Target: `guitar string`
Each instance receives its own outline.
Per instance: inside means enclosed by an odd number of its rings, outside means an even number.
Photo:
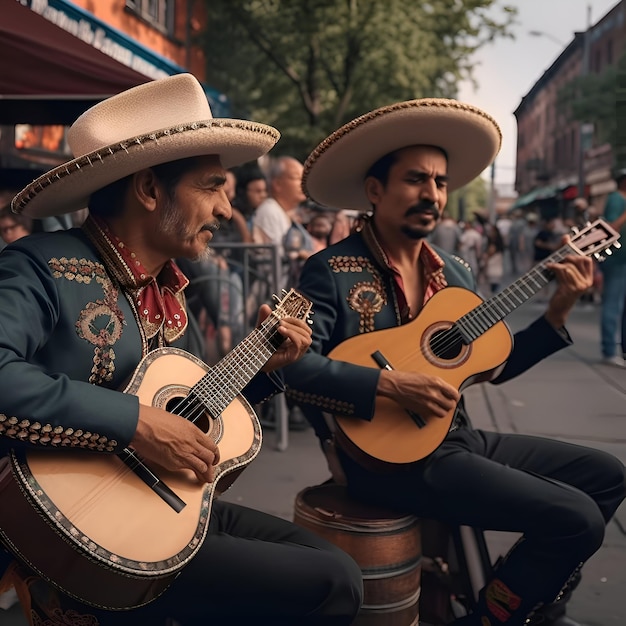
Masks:
[[[546,265],[551,262],[559,262],[573,252],[580,254],[579,250],[572,248],[571,241],[552,254],[511,285],[490,299],[482,302],[473,309],[457,320],[447,329],[434,339],[430,345],[432,350],[438,356],[463,344],[465,339],[475,340],[518,307],[532,297],[542,288],[549,283],[552,279]],[[578,235],[576,239],[580,239],[583,234],[587,236],[594,229],[590,227]],[[593,253],[593,249],[582,254],[587,257]],[[399,366],[409,359],[403,358],[398,362]],[[425,355],[427,351],[420,346],[421,355]],[[525,286],[529,293],[523,291]]]
[[[535,267],[524,276],[498,294],[480,304],[457,320],[430,344],[433,352],[437,355],[441,355],[463,343],[463,333],[473,341],[514,310],[533,296],[542,288],[550,282],[549,271],[546,266],[549,262],[558,262],[567,256],[572,249],[568,246],[564,246]],[[420,346],[421,354],[425,354],[426,350]],[[523,292],[523,287],[527,288],[530,293]],[[519,297],[520,292],[523,297]]]

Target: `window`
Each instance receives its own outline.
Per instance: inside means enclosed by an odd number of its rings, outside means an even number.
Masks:
[[[15,148],[19,151],[52,153],[61,155],[65,155],[70,153],[65,137],[66,127],[59,125],[38,126],[26,124],[17,124],[15,128],[14,142]]]
[[[174,0],[126,0],[126,7],[143,19],[160,30],[172,36],[174,28],[173,10]]]

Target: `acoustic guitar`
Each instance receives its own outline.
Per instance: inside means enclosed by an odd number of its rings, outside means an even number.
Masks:
[[[603,253],[612,254],[611,245],[619,246],[617,232],[600,219],[578,231],[573,231],[570,241],[503,290],[485,301],[472,291],[458,287],[447,287],[430,298],[416,318],[405,325],[357,335],[342,342],[328,354],[331,359],[366,366],[416,372],[438,376],[459,390],[477,382],[489,381],[497,375],[508,358],[512,348],[512,335],[504,319],[548,284],[554,277],[547,264],[561,261],[568,255],[594,256],[601,261]],[[453,421],[455,409],[442,418],[416,415],[389,398],[377,397],[373,418],[369,421],[351,416],[333,415],[338,443],[360,463],[383,470],[393,464],[406,464],[421,460],[434,451],[446,438]]]
[[[141,403],[168,410],[174,419],[188,419],[218,444],[220,455],[213,484],[200,483],[192,472],[171,472],[155,464],[144,463],[130,447],[113,456],[78,450],[38,450],[14,451],[0,462],[0,535],[9,549],[45,579],[69,595],[88,604],[113,610],[137,607],[149,602],[163,592],[198,551],[207,533],[213,499],[226,490],[246,466],[258,455],[262,441],[261,426],[252,408],[240,394],[284,340],[277,330],[282,317],[306,319],[312,304],[293,288],[278,302],[269,317],[212,368],[183,350],[166,347],[149,352],[140,362],[124,392],[138,396]]]

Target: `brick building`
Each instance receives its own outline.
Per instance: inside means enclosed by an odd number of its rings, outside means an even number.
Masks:
[[[583,190],[586,197],[598,207],[602,206],[607,194],[615,188],[610,175],[615,156],[614,146],[608,144],[600,145],[592,127],[570,120],[558,105],[559,92],[573,79],[585,73],[601,74],[609,67],[615,65],[626,49],[626,2],[622,0],[584,33],[576,33],[572,40],[522,99],[514,113],[518,126],[516,177],[516,189],[519,195],[516,206],[537,208],[545,215],[566,214],[570,203]]]

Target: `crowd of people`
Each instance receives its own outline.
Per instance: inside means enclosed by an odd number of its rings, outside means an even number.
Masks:
[[[436,321],[460,305],[447,287],[497,293],[508,271],[524,272],[559,246],[566,225],[519,212],[490,224],[483,217],[460,224],[445,211],[449,192],[467,184],[492,163],[501,146],[501,128],[487,112],[447,99],[412,100],[383,107],[357,118],[331,134],[302,162],[292,156],[268,156],[280,136],[276,128],[246,120],[214,121],[204,91],[194,76],[184,74],[147,83],[103,101],[82,114],[67,133],[74,157],[24,188],[0,216],[0,233],[8,245],[0,255],[0,460],[4,465],[32,450],[61,448],[67,453],[132,457],[132,464],[116,470],[115,481],[142,467],[153,473],[152,490],[161,485],[160,470],[183,476],[189,485],[213,485],[243,457],[221,462],[221,435],[201,426],[215,417],[212,398],[244,377],[239,393],[255,406],[264,406],[282,391],[314,431],[332,475],[357,501],[455,525],[519,533],[522,538],[493,569],[474,606],[451,622],[456,626],[509,625],[576,626],[564,609],[585,562],[601,547],[607,524],[626,495],[624,466],[617,458],[599,450],[551,439],[475,429],[461,392],[446,372],[457,357],[467,359],[476,328],[440,329],[405,359],[407,324],[415,334],[421,313]],[[119,607],[98,603],[48,574],[51,558],[40,566],[30,537],[16,536],[8,494],[17,499],[24,516],[23,491],[3,483],[0,531],[1,592],[14,586],[36,624],[161,624],[170,619],[182,626],[210,623],[351,625],[363,602],[363,575],[356,562],[338,547],[289,521],[206,496],[196,531],[182,552],[157,563],[103,551],[89,536],[81,539],[111,570],[171,569],[177,558],[185,561],[179,575],[154,597],[144,593]],[[295,287],[312,303],[314,323],[292,313],[279,317],[252,363],[237,363],[226,381],[212,381],[209,393],[194,386],[179,406],[163,406],[122,390],[147,357],[176,348],[207,362],[227,355],[251,327],[265,333],[272,318],[271,292]],[[515,336],[503,367],[495,368],[489,381],[497,385],[519,375],[574,341],[565,326],[572,309],[595,285],[591,258],[572,254],[548,264],[554,278],[542,315]],[[378,329],[389,333],[388,352],[403,351],[397,367],[382,354],[373,363],[332,356],[338,346]],[[605,215],[617,230],[626,224],[626,170]],[[81,535],[71,514],[59,506],[52,518],[66,532],[57,542],[63,546]],[[393,409],[400,429],[395,438],[358,439],[362,428],[383,429]],[[33,222],[66,215],[78,228],[30,234]],[[603,313],[607,347],[624,307]],[[34,501],[55,508],[32,479]],[[608,291],[623,295],[624,275]],[[90,508],[98,505],[100,491],[90,495]],[[27,462],[21,461],[19,474],[28,474]],[[347,425],[360,417],[354,433]]]

